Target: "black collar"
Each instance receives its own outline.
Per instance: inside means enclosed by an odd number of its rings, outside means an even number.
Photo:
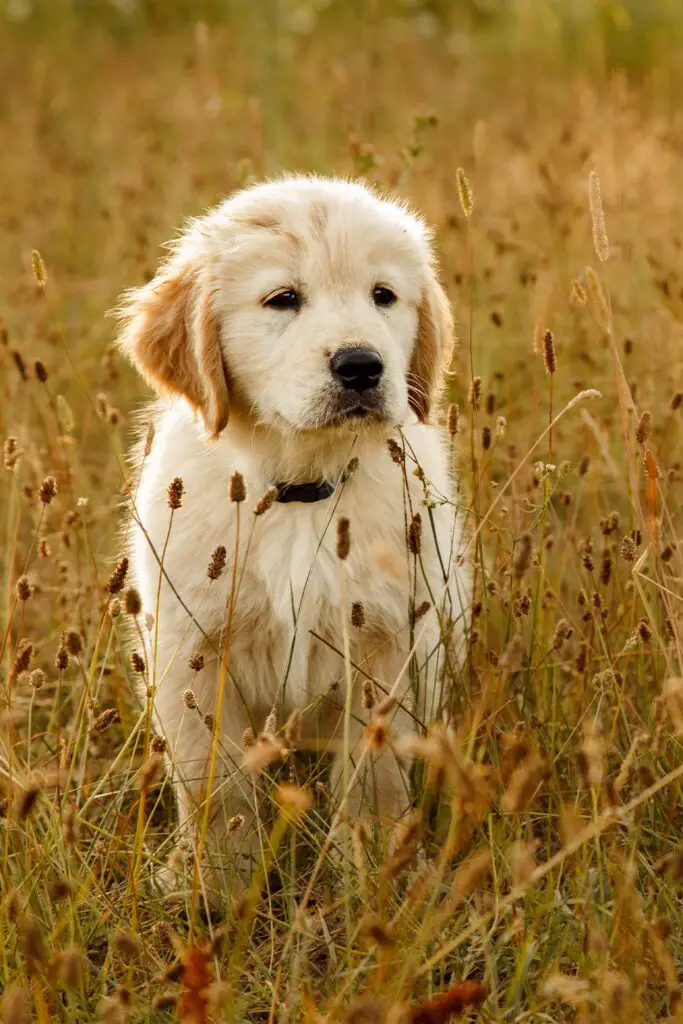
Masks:
[[[279,483],[275,485],[276,489],[276,501],[284,503],[293,502],[312,503],[329,498],[335,491],[337,485],[326,481],[313,481],[300,484]]]

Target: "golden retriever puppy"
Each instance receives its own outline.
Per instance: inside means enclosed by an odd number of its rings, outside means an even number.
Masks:
[[[165,740],[176,780],[180,825],[190,836],[206,811],[210,844],[215,851],[242,814],[253,820],[254,782],[244,771],[245,737],[282,724],[296,710],[300,745],[334,754],[331,787],[339,793],[346,781],[351,812],[395,817],[410,804],[406,773],[390,742],[367,752],[364,736],[372,706],[394,690],[397,701],[389,714],[391,736],[422,727],[441,713],[445,698],[442,681],[445,664],[457,647],[470,592],[468,572],[458,561],[460,533],[448,447],[430,415],[453,343],[451,309],[436,276],[428,229],[407,207],[354,182],[293,176],[242,191],[188,225],[153,281],[128,295],[122,310],[121,347],[162,398],[155,411],[155,440],[144,458],[134,504],[133,569],[146,613],[153,617],[146,655],[156,726]],[[182,479],[170,504],[167,489],[174,478]]]

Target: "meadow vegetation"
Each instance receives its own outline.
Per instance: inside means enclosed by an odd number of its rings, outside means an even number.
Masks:
[[[683,546],[683,204],[683,123],[677,103],[683,18],[679,4],[368,2],[289,3],[32,3],[10,0],[0,18],[0,236],[0,434],[5,450],[0,489],[0,984],[3,1021],[216,1021],[323,1024],[438,1024],[460,1009],[482,1021],[683,1022]],[[461,500],[476,588],[463,664],[449,668],[445,714],[418,743],[414,815],[399,827],[362,828],[335,811],[324,770],[297,753],[294,723],[263,722],[269,756],[247,752],[267,842],[249,891],[208,912],[199,880],[186,903],[171,903],[149,883],[173,846],[173,803],[160,740],[149,740],[127,641],[138,629],[143,673],[146,630],[120,561],[136,485],[125,457],[147,390],[114,349],[115,323],[105,316],[125,288],[150,279],[164,243],[187,218],[249,181],[285,170],[351,174],[398,192],[432,222],[460,339],[441,416],[462,481]],[[394,743],[390,711],[368,689],[368,745]]]

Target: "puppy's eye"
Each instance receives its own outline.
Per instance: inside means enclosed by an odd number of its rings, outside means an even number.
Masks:
[[[372,297],[374,302],[377,306],[386,307],[392,306],[397,300],[397,295],[389,287],[378,285],[373,288]]]
[[[275,293],[263,300],[263,306],[278,310],[290,310],[297,311],[301,306],[301,296],[295,289],[284,289]]]

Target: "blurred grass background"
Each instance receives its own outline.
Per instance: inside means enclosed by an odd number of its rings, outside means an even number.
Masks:
[[[681,764],[681,738],[661,699],[666,680],[681,677],[683,320],[683,118],[683,4],[676,2],[369,0],[242,0],[6,0],[0,10],[0,397],[0,436],[17,438],[23,457],[0,501],[5,686],[20,639],[29,635],[47,682],[35,692],[23,676],[15,683],[13,710],[31,717],[16,722],[13,782],[0,756],[4,821],[0,929],[0,984],[26,983],[40,1020],[90,1021],[102,996],[111,1019],[168,1020],[154,1001],[166,983],[171,927],[191,941],[187,922],[149,895],[130,896],[139,760],[115,761],[138,718],[122,628],[107,617],[104,583],[119,552],[121,490],[133,416],[148,391],[113,349],[113,322],[104,316],[124,289],[150,278],[165,243],[187,218],[253,179],[290,170],[357,175],[408,198],[434,225],[445,285],[454,304],[461,347],[449,396],[461,406],[461,473],[485,511],[548,421],[548,382],[538,339],[552,328],[557,357],[555,410],[586,387],[600,388],[602,399],[566,418],[554,432],[551,477],[529,462],[486,526],[486,562],[460,695],[459,741],[476,762],[499,767],[511,735],[541,751],[553,768],[542,801],[518,814],[501,811],[497,798],[474,814],[461,853],[489,849],[497,867],[489,888],[469,894],[435,938],[422,944],[418,909],[406,909],[403,881],[379,890],[402,925],[380,970],[357,934],[347,935],[334,898],[316,897],[322,926],[287,948],[275,1014],[272,977],[292,926],[289,904],[265,907],[244,964],[239,1021],[343,1021],[352,995],[375,997],[394,975],[406,981],[395,999],[425,998],[461,976],[483,977],[490,992],[482,1020],[682,1021],[680,864],[667,875],[660,863],[678,849],[683,828],[680,779],[647,801],[624,827],[590,844],[483,929],[476,923],[508,897],[514,843],[541,843],[529,856],[543,860],[559,847],[558,823],[567,805],[583,823],[596,819],[616,796],[605,780],[621,778],[619,801],[634,799]],[[50,793],[18,825],[9,813],[17,786],[28,793],[33,770],[67,756],[82,767],[81,783],[65,796]],[[599,273],[611,312],[587,291],[586,264],[595,264],[587,186],[591,169],[600,175],[611,254]],[[653,417],[646,441],[658,461],[657,530],[642,530],[645,481],[634,425],[645,410]],[[586,788],[577,754],[598,721],[604,782]],[[53,661],[64,629],[77,629],[85,648],[58,682]],[[65,801],[79,811],[99,783],[109,797],[86,805],[78,844],[59,826]],[[610,333],[623,365],[634,412],[624,440]],[[41,933],[56,963],[31,973],[25,934]],[[152,847],[172,830],[168,801],[162,798],[146,834]],[[87,958],[86,981],[63,980],[64,953],[75,948]],[[56,473],[61,495],[41,516],[36,494],[45,474]],[[462,166],[473,188],[474,213],[467,223],[455,183]],[[471,937],[425,975],[421,965],[465,929]],[[116,930],[143,940],[146,958],[133,967]],[[40,250],[48,270],[46,295],[35,287],[31,250]],[[522,536],[531,535],[534,555],[519,579],[514,565]],[[25,566],[36,592],[18,609],[14,587]],[[470,407],[469,339],[482,396],[480,410]],[[116,708],[121,722],[99,733],[90,726],[102,709]],[[632,534],[638,539],[639,575],[619,552]],[[457,857],[437,886],[440,901],[453,886]],[[50,894],[65,880],[73,887],[66,910]],[[80,665],[97,681],[94,700],[86,701]],[[569,620],[573,636],[555,647],[556,627]],[[373,894],[381,866],[371,862],[368,883]],[[45,364],[47,383],[36,380],[35,359]]]

